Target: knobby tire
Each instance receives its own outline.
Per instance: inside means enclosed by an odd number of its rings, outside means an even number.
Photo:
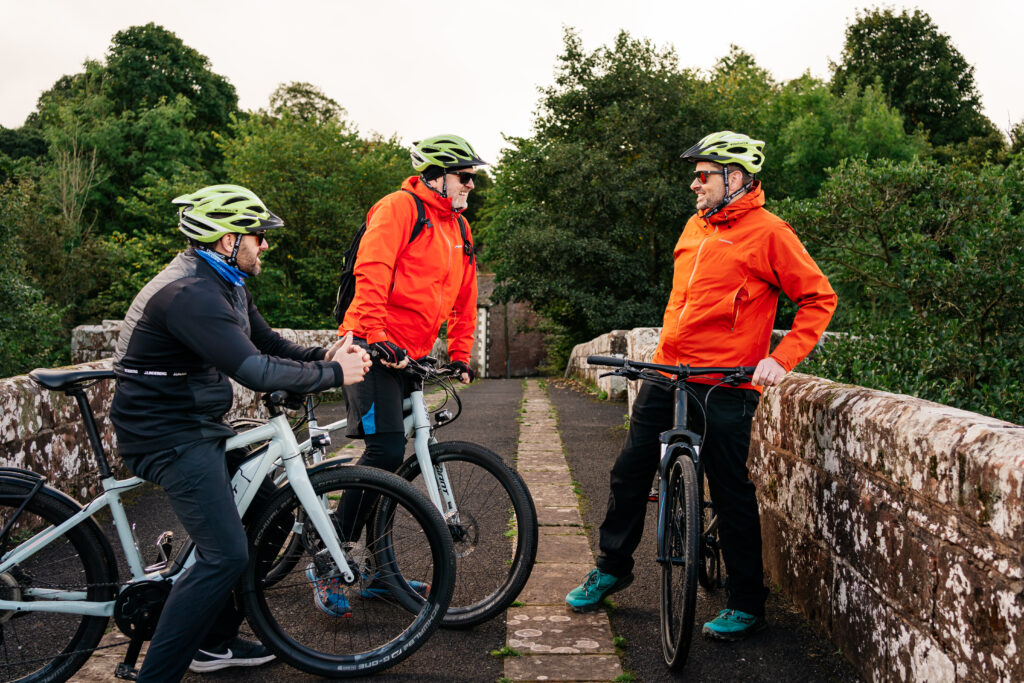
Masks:
[[[672,671],[682,667],[688,656],[693,630],[699,557],[700,516],[697,477],[693,462],[681,449],[670,465],[667,478],[664,525],[662,537],[664,547],[659,549],[662,559],[661,607],[660,611],[661,637],[665,662]]]

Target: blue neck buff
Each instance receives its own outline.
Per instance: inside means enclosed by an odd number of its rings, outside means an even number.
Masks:
[[[244,286],[248,274],[226,263],[222,255],[200,248],[195,249],[196,254],[204,259],[224,280],[233,285],[238,286]]]

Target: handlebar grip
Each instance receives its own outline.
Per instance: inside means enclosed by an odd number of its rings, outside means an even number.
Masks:
[[[624,359],[615,357],[595,356],[589,356],[586,358],[588,365],[599,365],[613,367],[621,367],[625,364]]]

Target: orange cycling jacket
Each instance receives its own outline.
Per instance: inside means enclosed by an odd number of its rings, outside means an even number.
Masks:
[[[350,331],[369,342],[390,341],[406,350],[415,359],[430,353],[442,324],[446,321],[450,360],[469,362],[474,337],[477,291],[475,263],[464,253],[462,236],[450,198],[443,198],[422,183],[417,175],[403,181],[402,188],[417,195],[422,201],[429,224],[413,242],[409,242],[417,216],[415,201],[404,192],[397,191],[382,198],[368,211],[365,232],[360,244],[354,269],[356,283],[355,295],[339,328],[339,337]],[[467,221],[467,237],[472,241]]]
[[[675,262],[672,293],[665,311],[659,343],[653,358],[654,363],[720,367],[753,366],[768,355],[779,293],[783,292],[799,306],[791,330],[770,355],[789,372],[813,349],[831,319],[838,299],[828,281],[799,240],[791,226],[763,208],[764,196],[759,180],[749,192],[706,220],[703,210],[689,219],[674,249]]]

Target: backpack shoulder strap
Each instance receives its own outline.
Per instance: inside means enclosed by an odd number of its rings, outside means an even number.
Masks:
[[[474,253],[473,246],[468,237],[465,221],[461,215],[457,215],[457,219],[459,224],[461,234],[463,241],[463,250],[469,257],[469,264],[472,265],[474,261]]]
[[[430,220],[425,215],[425,208],[421,199],[414,193],[404,189],[401,190],[410,195],[414,202],[417,212],[417,218],[409,240],[409,244],[416,239],[425,227],[432,227]]]

